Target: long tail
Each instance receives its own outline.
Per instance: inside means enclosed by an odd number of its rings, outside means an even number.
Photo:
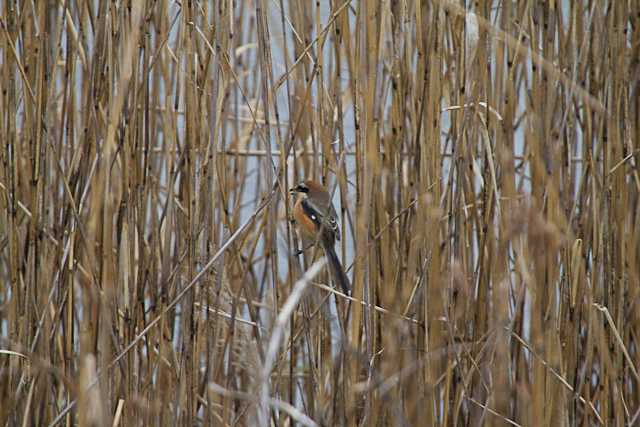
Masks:
[[[351,285],[349,279],[343,269],[340,261],[334,249],[333,245],[327,244],[322,244],[327,259],[330,271],[334,281],[337,283],[345,294],[350,294]]]

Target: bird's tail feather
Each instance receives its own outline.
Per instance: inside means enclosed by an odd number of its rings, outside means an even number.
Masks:
[[[339,285],[342,290],[345,294],[349,294],[351,286],[349,279],[346,274],[337,255],[333,246],[328,244],[323,244],[323,248],[327,259],[330,271],[334,281]]]

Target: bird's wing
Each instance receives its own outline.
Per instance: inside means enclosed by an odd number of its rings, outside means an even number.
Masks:
[[[317,227],[323,229],[326,235],[330,234],[331,240],[340,240],[340,235],[337,220],[334,215],[321,209],[309,199],[302,200],[302,207],[306,215],[315,223]]]

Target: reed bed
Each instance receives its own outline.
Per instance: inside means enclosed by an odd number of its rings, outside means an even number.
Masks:
[[[640,309],[640,179],[638,174],[640,125],[640,2],[628,0],[538,1],[356,0],[126,1],[0,1],[0,425],[185,425],[465,425],[563,426],[636,425],[640,418]],[[334,194],[343,233],[338,250],[353,284],[351,296],[334,291],[320,255],[309,249],[301,256],[287,189],[307,176],[325,183]]]

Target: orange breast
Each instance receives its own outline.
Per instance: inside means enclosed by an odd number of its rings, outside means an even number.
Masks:
[[[293,212],[293,216],[301,231],[310,237],[315,237],[318,230],[317,229],[315,224],[312,219],[308,218],[304,211],[301,203],[302,199],[299,198],[296,202],[294,206]]]

